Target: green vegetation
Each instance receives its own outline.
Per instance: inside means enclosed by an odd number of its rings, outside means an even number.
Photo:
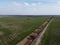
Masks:
[[[0,18],[0,32],[3,32],[5,34],[1,35],[0,36],[0,44],[4,45],[16,45],[16,43],[17,43],[23,39],[32,32],[46,21],[49,17],[40,17],[36,16],[38,17],[8,17]],[[3,43],[4,44],[2,44],[2,43]]]
[[[42,41],[40,45],[60,45],[60,18],[55,18],[52,22],[48,27],[43,37]]]

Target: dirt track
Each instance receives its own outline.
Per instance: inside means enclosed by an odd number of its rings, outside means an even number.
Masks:
[[[40,43],[44,33],[45,33],[46,30],[48,26],[51,22],[52,20],[46,25],[46,26],[36,39],[35,39],[31,45],[38,45]],[[28,35],[27,37],[15,45],[24,45],[27,41]]]
[[[38,45],[40,44],[43,36],[47,28],[52,21],[53,20],[51,20],[44,29],[41,33],[36,39],[35,42],[32,43],[32,45]],[[33,43],[34,43],[35,44],[33,44]]]

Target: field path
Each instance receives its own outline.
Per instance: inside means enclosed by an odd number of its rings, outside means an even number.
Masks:
[[[48,26],[52,21],[51,19],[50,21],[47,25],[39,35],[32,43],[31,45],[38,45],[40,43],[44,33],[45,33],[46,30]],[[21,41],[16,44],[17,45],[24,45],[27,41],[27,39],[29,35],[26,37]],[[31,35],[33,33],[32,31]]]
[[[35,40],[32,44],[33,45],[39,45],[41,42],[43,36],[47,28],[52,21],[53,20],[51,20],[44,29],[41,33]]]

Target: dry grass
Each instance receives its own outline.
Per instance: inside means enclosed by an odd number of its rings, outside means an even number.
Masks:
[[[4,34],[5,33],[0,31],[0,36],[3,36]]]

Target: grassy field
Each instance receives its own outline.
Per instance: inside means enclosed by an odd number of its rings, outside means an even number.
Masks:
[[[41,44],[39,45],[60,45],[60,18],[55,18],[49,26],[46,31],[42,40]]]
[[[35,16],[31,17],[8,17],[0,18],[0,41],[1,45],[3,44],[4,45],[16,45],[16,43],[18,43],[20,41],[32,32],[41,25],[49,18],[47,17],[38,17],[40,16],[34,17]]]

